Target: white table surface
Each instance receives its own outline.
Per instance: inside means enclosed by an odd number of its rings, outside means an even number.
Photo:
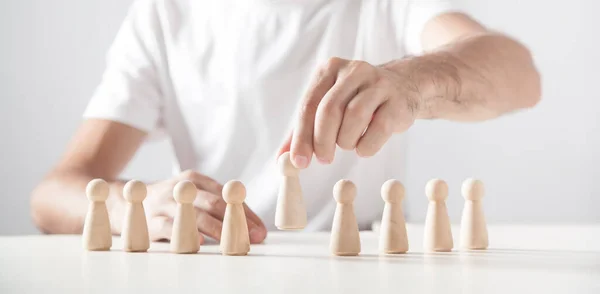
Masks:
[[[377,235],[373,232],[361,232],[362,251],[359,257],[337,257],[329,255],[329,233],[301,233],[271,232],[264,244],[252,246],[249,256],[220,256],[217,244],[203,245],[197,255],[177,255],[168,253],[168,243],[153,243],[148,253],[126,253],[121,251],[121,241],[115,237],[112,250],[107,252],[87,252],[82,249],[80,236],[32,236],[0,237],[0,293],[304,293],[569,293],[600,293],[600,226],[489,226],[490,248],[484,251],[464,251],[457,249],[448,253],[423,253],[421,246],[423,229],[422,225],[408,225],[410,251],[402,255],[380,255],[377,250]],[[453,232],[456,246],[458,227],[453,226]]]

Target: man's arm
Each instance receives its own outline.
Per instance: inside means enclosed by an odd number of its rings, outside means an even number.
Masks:
[[[372,65],[362,61],[333,58],[319,68],[302,102],[297,122],[290,137],[282,144],[279,153],[291,151],[292,162],[299,168],[307,168],[313,154],[324,164],[332,162],[336,146],[348,150],[354,149],[359,156],[368,157],[377,153],[393,134],[406,131],[418,118],[425,119],[438,118],[459,121],[479,121],[493,118],[520,109],[532,107],[538,103],[541,93],[540,78],[528,49],[517,41],[504,35],[491,32],[464,14],[458,13],[446,13],[438,16],[426,24],[421,37],[426,52],[422,55],[395,60],[382,65]]]
[[[488,31],[481,25],[466,15],[459,13],[450,13],[438,16],[426,24],[422,36],[422,43],[426,53],[418,57],[392,62],[387,65],[390,69],[400,72],[409,72],[418,90],[420,96],[418,118],[437,118],[460,121],[475,121],[489,119],[516,110],[535,106],[540,99],[541,93],[540,77],[535,67],[529,50],[517,41],[505,35]]]
[[[32,216],[36,225],[43,233],[57,233],[70,234],[81,233],[89,201],[85,196],[85,188],[89,181],[95,178],[105,179],[110,185],[110,194],[107,200],[107,207],[112,217],[115,209],[122,200],[122,190],[125,183],[116,178],[133,156],[142,143],[146,135],[143,131],[115,122],[90,118],[83,123],[71,141],[65,154],[58,164],[35,189],[32,194],[31,207]],[[113,222],[113,233],[117,233]]]

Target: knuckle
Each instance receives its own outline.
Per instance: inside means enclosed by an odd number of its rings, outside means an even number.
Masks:
[[[353,60],[351,64],[353,69],[360,70],[368,69],[372,66],[367,62],[362,60]]]
[[[221,194],[223,189],[223,185],[219,184],[221,183],[216,182],[212,182],[212,187],[213,191],[214,191],[220,195]]]
[[[383,134],[388,134],[392,133],[393,129],[393,124],[391,120],[385,119],[378,119],[380,120],[375,120],[372,122],[374,127],[375,131],[380,133]]]
[[[330,100],[323,101],[321,106],[323,114],[326,115],[336,115],[341,114],[342,108],[342,104],[334,100],[328,99]]]
[[[204,197],[204,201],[206,205],[207,209],[213,210],[217,208],[219,206],[220,200],[219,198],[215,197]]]
[[[347,74],[351,75],[362,74],[370,70],[372,67],[369,63],[361,60],[356,60],[351,62],[349,69],[349,73]]]
[[[222,200],[216,197],[211,197],[207,202],[208,206],[212,209],[216,209],[218,208],[221,201]]]
[[[382,76],[377,76],[376,78],[375,76],[374,82],[377,88],[384,89],[389,89],[393,87],[394,86],[389,79]]]
[[[334,69],[339,67],[343,62],[343,59],[342,59],[338,57],[330,57],[324,64],[322,68],[324,70],[329,71],[330,69]]]
[[[346,110],[348,115],[349,116],[354,119],[356,119],[361,120],[361,121],[370,119],[371,114],[372,115],[365,106],[359,103],[355,102],[350,102],[352,103],[349,103]]]
[[[309,100],[302,104],[301,110],[300,117],[302,120],[309,119],[310,115],[316,113],[316,112],[319,106],[319,102],[315,100]]]

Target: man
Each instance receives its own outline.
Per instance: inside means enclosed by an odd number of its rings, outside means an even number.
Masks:
[[[148,197],[144,201],[152,240],[169,239],[176,205],[172,197],[172,189],[177,180],[192,180],[199,190],[196,201],[198,230],[206,236],[219,240],[225,205],[221,197],[222,183],[232,179],[242,180],[247,188],[246,211],[252,244],[261,242],[273,226],[279,174],[275,162],[278,155],[289,150],[294,164],[301,169],[301,181],[309,218],[308,230],[328,229],[335,206],[331,193],[334,182],[345,177],[357,183],[359,196],[354,200],[358,222],[363,229],[378,217],[382,206],[378,188],[389,178],[403,179],[405,139],[402,135],[417,119],[443,119],[455,121],[484,121],[516,110],[535,106],[540,98],[540,79],[527,48],[509,37],[488,30],[467,15],[453,10],[446,0],[433,1],[235,0],[228,1],[142,0],[134,3],[109,53],[106,72],[85,113],[85,119],[60,162],[33,192],[32,213],[39,228],[46,233],[77,233],[81,231],[87,205],[84,188],[92,178],[102,178],[110,182],[111,194],[107,202],[114,234],[120,234],[124,203],[121,193],[124,182],[118,176],[143,142],[150,138],[169,137],[176,153],[178,173],[173,178],[148,184]]]

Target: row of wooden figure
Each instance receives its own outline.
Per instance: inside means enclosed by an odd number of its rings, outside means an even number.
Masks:
[[[238,181],[230,181],[223,187],[223,197],[227,204],[223,224],[220,247],[221,251],[224,255],[246,255],[250,249],[250,243],[246,219],[243,204],[246,194],[244,185]],[[173,196],[177,204],[177,210],[173,222],[173,227],[170,245],[170,250],[175,253],[197,253],[200,248],[195,209],[192,204],[197,194],[197,187],[191,181],[181,181],[174,186]],[[94,179],[87,184],[86,193],[90,203],[83,230],[83,245],[85,249],[92,251],[110,250],[112,243],[111,226],[105,202],[109,194],[109,186],[103,179]],[[147,192],[145,184],[135,179],[125,184],[123,191],[123,196],[127,203],[121,237],[123,244],[123,250],[129,252],[146,252],[149,248],[150,243],[143,201],[146,197]]]
[[[339,180],[334,187],[333,192],[337,205],[333,221],[331,234],[330,249],[334,255],[358,255],[360,251],[360,242],[358,226],[354,213],[353,202],[356,196],[356,186],[349,180]],[[275,224],[280,230],[295,230],[304,228],[306,224],[306,212],[299,180],[299,171],[291,162],[289,153],[283,153],[278,160],[279,168],[282,178],[278,196]],[[408,251],[408,240],[404,216],[402,210],[402,201],[405,191],[403,186],[398,180],[389,180],[382,185],[381,196],[385,203],[380,230],[380,252],[385,253],[403,253]],[[443,180],[433,179],[426,184],[426,195],[429,200],[428,210],[425,224],[424,241],[424,249],[428,251],[450,251],[453,247],[453,241],[450,223],[445,202],[448,195],[448,186]],[[481,201],[484,195],[484,188],[481,181],[473,179],[467,179],[462,185],[462,192],[465,202],[461,223],[461,247],[468,249],[484,249],[488,247],[488,237],[486,224]]]
[[[380,228],[379,247],[380,253],[393,254],[406,253],[409,248],[406,226],[402,210],[402,202],[405,190],[402,184],[396,180],[387,180],[381,188],[381,196],[385,203]],[[358,233],[358,227],[354,215],[352,204],[356,194],[356,187],[351,181],[341,180],[334,186],[334,197],[338,203],[334,217],[330,248],[333,254],[340,255],[358,255],[360,251],[360,241]],[[429,204],[425,224],[423,250],[428,251],[451,251],[454,246],[450,222],[445,203],[448,193],[448,185],[441,179],[431,179],[426,186],[426,195],[429,200]],[[467,179],[462,185],[462,193],[465,200],[461,223],[460,246],[466,249],[486,249],[488,245],[488,234],[481,201],[484,191],[481,181],[473,179]]]
[[[350,180],[340,180],[334,185],[333,196],[337,203],[331,230],[330,251],[336,255],[358,255],[361,249],[359,231],[353,207],[353,202],[356,196],[356,187]],[[246,190],[244,184],[236,180],[227,182],[223,189],[223,199],[227,204],[223,222],[220,245],[220,250],[225,255],[246,255],[250,249],[249,236],[243,204],[246,197]],[[293,166],[288,153],[284,153],[278,161],[282,178],[279,191],[275,219],[275,225],[282,230],[301,230],[307,225],[307,215],[299,179],[299,170]],[[403,253],[408,251],[408,240],[402,208],[402,200],[404,196],[404,187],[398,180],[389,180],[381,187],[381,196],[385,203],[380,230],[380,252],[385,253]],[[196,185],[189,181],[181,181],[174,186],[173,196],[178,205],[174,219],[170,246],[173,253],[194,253],[199,251],[200,245],[193,202],[197,193]],[[448,186],[443,180],[433,179],[426,184],[426,195],[430,201],[425,224],[424,249],[430,251],[450,251],[453,247],[453,242],[449,219],[445,203],[448,193]],[[83,231],[84,248],[88,250],[109,250],[112,245],[111,226],[105,202],[109,193],[109,186],[103,179],[94,179],[87,186],[86,193],[90,203]],[[131,252],[144,252],[148,250],[150,243],[143,202],[147,195],[146,185],[140,181],[132,180],[124,185],[123,196],[127,203],[121,237],[123,241],[123,250]],[[469,179],[463,183],[462,192],[465,202],[461,224],[461,244],[463,248],[474,249],[485,249],[488,245],[488,238],[481,200],[484,193],[483,185],[479,180]]]

